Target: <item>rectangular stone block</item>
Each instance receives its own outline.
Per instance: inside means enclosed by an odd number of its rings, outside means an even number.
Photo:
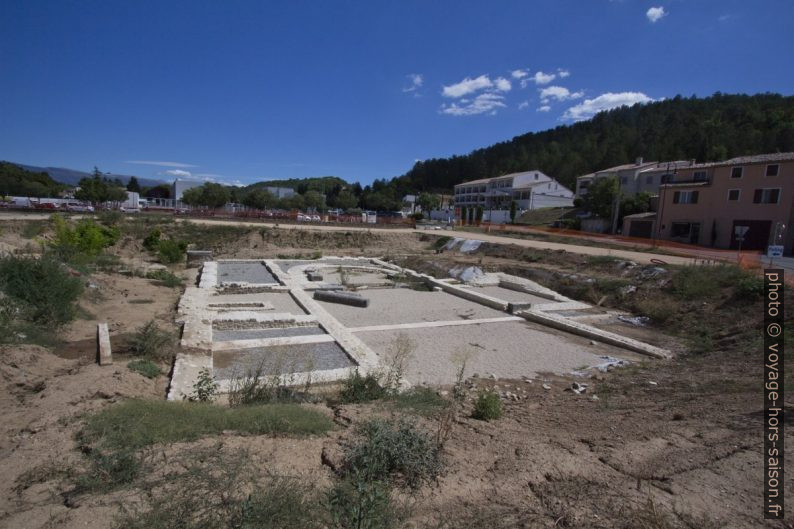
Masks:
[[[100,365],[108,365],[113,363],[108,327],[107,323],[99,323],[97,326],[97,336],[98,360]]]

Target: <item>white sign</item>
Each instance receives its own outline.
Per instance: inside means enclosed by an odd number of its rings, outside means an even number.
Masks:
[[[738,225],[734,227],[734,230],[736,238],[743,238],[749,229],[749,226],[744,226]]]
[[[783,257],[784,247],[783,245],[768,245],[767,256],[771,258],[779,257]]]

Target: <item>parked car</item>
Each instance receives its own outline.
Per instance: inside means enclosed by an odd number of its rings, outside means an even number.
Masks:
[[[74,212],[94,212],[94,207],[90,205],[74,202],[70,202],[65,205],[67,211]]]

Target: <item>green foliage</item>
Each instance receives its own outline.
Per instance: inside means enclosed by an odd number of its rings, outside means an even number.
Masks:
[[[476,209],[475,220],[477,224],[481,224],[483,217],[483,207],[479,205]]]
[[[474,406],[472,417],[479,420],[488,421],[498,419],[502,416],[502,404],[498,395],[491,391],[480,392]]]
[[[45,172],[35,172],[27,170],[15,164],[2,161],[0,164],[0,195],[9,196],[34,197],[38,198],[45,197],[57,197],[62,190],[66,189],[66,186],[56,182]]]
[[[40,236],[44,233],[45,229],[45,221],[29,221],[23,225],[21,232],[21,237],[28,239],[32,239]]]
[[[326,504],[330,514],[332,529],[388,529],[397,527],[402,518],[401,514],[394,506],[391,500],[391,487],[386,483],[379,481],[370,482],[352,479],[344,479],[333,486],[326,495]]]
[[[155,228],[149,232],[149,234],[143,239],[143,243],[144,248],[150,251],[157,251],[161,238],[162,233],[160,229]]]
[[[448,236],[442,236],[437,238],[433,244],[433,247],[438,250],[439,249],[443,248],[451,239],[452,241],[452,237]]]
[[[281,402],[298,402],[304,400],[310,384],[306,385],[304,392],[300,392],[286,386],[278,373],[269,375],[265,372],[264,363],[260,364],[254,368],[247,370],[244,375],[232,377],[228,397],[229,405],[233,407]],[[275,371],[280,372],[281,368]]]
[[[601,218],[610,219],[613,211],[615,198],[619,192],[619,183],[616,177],[607,177],[594,180],[584,198],[584,206],[588,211]]]
[[[15,304],[14,317],[37,324],[57,327],[72,321],[76,315],[78,299],[83,290],[83,285],[80,279],[72,276],[63,265],[47,255],[37,258],[8,255],[0,259],[0,291]]]
[[[163,240],[160,240],[157,246],[158,252],[158,257],[161,263],[166,264],[173,264],[181,261],[187,249],[187,243],[183,241],[177,241],[170,239]]]
[[[86,419],[86,423],[79,436],[82,443],[93,445],[108,451],[135,450],[159,443],[170,443],[195,440],[205,436],[219,434],[225,430],[254,435],[277,434],[304,435],[317,435],[325,433],[333,427],[333,421],[320,412],[293,404],[275,404],[234,408],[227,408],[206,403],[195,403],[154,400],[128,400],[105,408]]]
[[[146,278],[154,280],[163,286],[171,288],[181,287],[185,281],[168,270],[158,269],[146,273]]]
[[[421,193],[417,198],[416,202],[421,208],[423,212],[428,212],[438,208],[440,204],[439,196],[435,194],[425,193]]]
[[[246,206],[262,210],[274,207],[277,202],[276,197],[266,189],[254,189],[245,195],[242,200],[242,204],[246,205]]]
[[[763,278],[755,276],[748,275],[739,279],[736,284],[735,291],[735,297],[740,300],[749,301],[755,301],[761,299],[764,294],[764,282]]]
[[[362,376],[357,369],[344,381],[343,386],[339,394],[339,400],[343,403],[361,403],[381,399],[388,395],[388,390],[380,385],[379,377],[371,373]]]
[[[410,422],[400,421],[395,424],[379,419],[375,419],[364,423],[358,429],[360,440],[348,449],[345,456],[345,473],[356,480],[369,483],[378,482],[386,482],[404,485],[410,488],[416,488],[424,482],[431,481],[440,473],[442,466],[439,448],[428,434],[418,429]]]
[[[104,210],[106,211],[101,211],[96,215],[100,223],[106,226],[116,226],[124,219],[124,215],[121,211],[117,210]]]
[[[189,401],[194,402],[208,403],[213,401],[217,395],[218,385],[215,381],[209,369],[205,367],[200,369],[196,382],[193,385],[193,392],[188,398]]]
[[[720,265],[718,266],[686,266],[675,271],[672,277],[672,284],[671,289],[674,295],[680,299],[686,300],[705,299],[712,298],[718,294],[723,287],[731,287],[735,285],[742,279],[747,278],[747,273],[735,265]]]
[[[391,407],[402,410],[410,410],[420,415],[429,416],[434,414],[443,409],[447,404],[446,400],[440,396],[435,390],[427,387],[417,387],[395,395],[389,400]]]
[[[515,220],[517,212],[516,208],[517,206],[515,201],[511,201],[510,206],[509,214],[510,216],[511,223],[515,223]]]
[[[241,520],[238,528],[243,529],[319,529],[324,526],[325,513],[321,512],[320,506],[313,496],[311,487],[303,483],[299,479],[281,478],[277,477],[268,483],[266,487],[259,487],[241,504]]]
[[[128,363],[127,367],[131,370],[136,372],[147,378],[153,379],[162,374],[160,369],[153,361],[142,359],[134,360]]]
[[[463,155],[419,161],[410,171],[388,184],[401,192],[413,190],[451,190],[455,184],[476,179],[492,177],[537,168],[549,175],[553,175],[564,185],[573,189],[577,176],[633,161],[639,155],[648,160],[683,160],[714,161],[752,153],[794,152],[794,97],[775,94],[735,95],[717,93],[707,98],[677,96],[649,104],[618,108],[600,113],[591,119],[535,133],[531,132]]]
[[[77,492],[89,492],[93,491],[104,492],[117,487],[129,484],[135,480],[141,469],[141,462],[132,450],[106,451],[94,450],[89,453],[90,466],[88,471],[77,478]]]
[[[127,192],[125,188],[120,185],[120,182],[111,180],[103,176],[96,167],[93,176],[80,179],[78,184],[79,188],[74,195],[76,199],[90,202],[94,204],[106,202],[120,202],[127,199]]]
[[[224,206],[230,199],[230,193],[229,189],[221,184],[206,182],[201,186],[192,188],[185,190],[182,197],[182,201],[186,204],[197,206],[204,206],[212,208],[218,208]]]
[[[137,329],[127,342],[127,351],[134,356],[139,356],[149,358],[161,358],[168,357],[172,354],[173,336],[159,327],[154,320],[151,320]]]
[[[131,176],[127,184],[126,188],[128,191],[140,193],[141,191],[141,187],[139,183],[137,178],[135,176]]]
[[[58,257],[65,262],[76,264],[86,264],[96,257],[106,248],[116,243],[120,236],[120,231],[118,227],[98,224],[91,219],[82,219],[75,224],[71,224],[58,215],[53,215],[52,220],[54,224],[55,234],[49,245]]]

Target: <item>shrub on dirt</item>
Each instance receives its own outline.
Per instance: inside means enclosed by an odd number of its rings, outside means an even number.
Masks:
[[[764,294],[764,280],[760,277],[754,276],[748,275],[738,280],[734,292],[734,297],[739,300],[748,301],[755,301],[761,299]]]
[[[153,361],[142,359],[134,360],[128,363],[127,367],[131,370],[138,373],[147,378],[154,379],[162,373],[160,369]]]
[[[73,320],[76,316],[78,299],[83,290],[83,285],[80,279],[71,275],[65,267],[50,256],[46,255],[40,258],[9,256],[0,258],[0,291],[15,305],[14,313],[15,317],[38,325],[58,327]]]
[[[686,266],[675,271],[672,276],[671,292],[680,299],[689,300],[712,298],[718,294],[722,288],[733,286],[742,279],[747,278],[747,273],[739,267],[732,265],[721,265],[717,266]]]
[[[149,232],[149,234],[143,239],[143,243],[144,248],[150,251],[157,251],[162,233],[160,229],[155,228]]]
[[[356,368],[345,380],[339,394],[339,401],[343,403],[362,403],[384,398],[388,395],[388,391],[380,385],[380,381],[377,375],[369,373],[363,377]]]
[[[55,234],[49,245],[52,250],[62,261],[79,265],[88,263],[95,258],[106,248],[116,243],[120,236],[120,231],[117,227],[98,224],[91,219],[82,219],[73,225],[58,215],[53,215],[52,220],[54,224]]]
[[[633,307],[634,312],[649,317],[653,323],[663,324],[670,320],[677,313],[680,308],[680,303],[673,300],[660,292],[648,297],[635,300]]]
[[[95,446],[102,450],[135,450],[159,443],[170,443],[195,440],[208,435],[219,434],[225,430],[254,435],[274,434],[315,435],[325,433],[333,427],[332,420],[318,411],[292,404],[277,404],[258,406],[250,406],[231,409],[211,404],[152,400],[129,400],[106,408],[87,418],[85,425],[80,434],[81,443]]]
[[[485,392],[481,392],[475,402],[473,413],[472,415],[475,419],[487,421],[498,419],[502,416],[502,404],[498,395],[490,390]]]
[[[443,398],[433,389],[426,387],[416,387],[395,395],[389,401],[392,407],[403,410],[410,410],[420,415],[430,416],[440,411],[447,405],[447,401]]]
[[[164,264],[173,264],[181,261],[187,249],[187,244],[183,241],[177,241],[169,239],[167,240],[161,240],[158,244],[157,249],[160,262]]]
[[[371,482],[349,479],[344,479],[337,483],[327,492],[325,502],[330,515],[330,527],[337,529],[390,529],[398,526],[403,519],[405,514],[395,507],[391,497],[391,488],[387,483],[380,481]]]
[[[89,455],[90,461],[89,470],[77,478],[77,492],[105,492],[116,487],[129,484],[135,480],[141,469],[141,462],[132,450],[108,451],[92,450]]]
[[[157,270],[154,270],[147,272],[145,277],[156,281],[163,286],[171,288],[180,287],[184,285],[184,280],[174,274],[168,270],[161,269]]]
[[[416,488],[424,482],[432,480],[440,473],[442,465],[439,448],[428,434],[420,430],[411,422],[401,421],[395,424],[379,419],[375,419],[364,423],[358,429],[360,440],[347,450],[345,458],[345,473],[355,480],[370,483],[381,481],[404,485],[410,488]]]
[[[127,340],[127,350],[131,355],[151,358],[163,358],[172,355],[173,336],[168,332],[161,329],[154,320],[150,321],[138,328],[132,336]]]
[[[208,367],[200,368],[196,381],[193,385],[193,393],[186,399],[190,402],[195,402],[208,403],[213,401],[217,395],[218,385],[215,381]]]

